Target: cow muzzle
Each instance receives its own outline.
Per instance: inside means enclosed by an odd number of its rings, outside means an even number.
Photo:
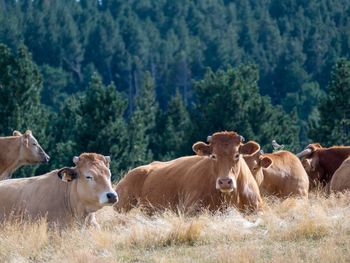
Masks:
[[[101,194],[100,199],[100,204],[105,205],[112,205],[117,202],[118,202],[118,196],[116,192],[105,192]]]
[[[50,155],[49,157],[46,153],[43,157],[41,162],[44,163],[48,163],[50,159]]]
[[[118,200],[118,195],[115,193],[110,192],[106,194],[108,202],[109,203],[113,204],[117,202]]]
[[[216,182],[216,189],[217,189],[224,193],[229,193],[236,189],[236,182],[233,178],[229,177],[220,177],[222,178],[218,178]]]

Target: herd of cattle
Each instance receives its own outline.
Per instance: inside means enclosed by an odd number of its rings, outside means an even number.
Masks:
[[[235,132],[217,132],[207,138],[208,143],[196,142],[192,147],[196,155],[183,157],[165,162],[156,161],[130,170],[113,189],[111,184],[110,157],[94,153],[84,153],[73,158],[74,167],[64,167],[40,176],[16,179],[10,179],[13,172],[22,165],[48,162],[50,158],[41,147],[30,130],[22,134],[16,130],[10,137],[0,137],[0,209],[0,221],[19,218],[35,219],[45,215],[50,224],[63,225],[71,225],[77,222],[83,225],[93,225],[98,227],[94,212],[107,205],[113,205],[117,212],[127,212],[135,207],[141,207],[147,214],[164,209],[180,210],[190,213],[195,213],[204,209],[215,211],[231,206],[246,212],[262,210],[263,202],[261,196],[272,195],[282,198],[293,196],[308,198],[309,190],[318,185],[329,186],[330,191],[342,191],[350,189],[350,147],[340,146],[324,148],[319,144],[310,144],[301,152],[295,155],[288,151],[279,151],[272,153],[263,153],[258,143],[251,141],[245,143],[243,137]]]

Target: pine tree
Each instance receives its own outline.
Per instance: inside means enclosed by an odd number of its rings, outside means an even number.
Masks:
[[[259,78],[256,66],[241,66],[237,68],[231,68],[226,71],[219,70],[215,73],[209,70],[204,79],[195,83],[196,99],[196,103],[191,116],[195,129],[193,141],[206,138],[206,136],[214,132],[224,130],[233,130],[250,139],[255,140],[260,143],[262,147],[268,147],[265,149],[271,149],[270,143],[272,139],[280,140],[285,144],[294,144],[298,147],[298,131],[292,118],[283,111],[281,107],[274,107],[268,97],[261,96],[257,84]]]
[[[164,114],[165,126],[159,135],[160,135],[159,145],[160,155],[158,152],[159,159],[171,159],[182,156],[192,154],[190,138],[192,131],[192,126],[189,114],[184,103],[183,97],[177,89],[176,93],[170,100],[167,111]]]
[[[315,140],[329,146],[334,144],[343,145],[350,145],[350,69],[350,60],[341,59],[337,62],[332,71],[331,75],[331,79],[328,86],[328,92],[327,97],[322,100],[319,105],[320,119],[318,125],[313,125],[311,132],[311,137]]]
[[[144,78],[144,84],[136,100],[136,108],[130,120],[129,129],[130,140],[129,159],[131,167],[139,165],[144,164],[151,161],[153,156],[150,146],[151,140],[155,140],[152,136],[155,128],[156,122],[156,114],[158,110],[158,104],[156,100],[155,89],[154,82],[149,72],[147,72]]]

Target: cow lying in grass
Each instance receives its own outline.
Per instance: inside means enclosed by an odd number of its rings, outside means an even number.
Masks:
[[[350,155],[350,146],[334,146],[327,148],[322,147],[319,143],[314,143],[308,145],[304,150],[296,155],[301,159],[302,159],[303,165],[309,176],[310,182],[312,188],[316,186],[319,182],[323,186],[327,186],[331,181],[334,173],[341,165]]]
[[[76,166],[70,168],[66,167],[58,170],[55,170],[43,175],[34,177],[17,179],[5,180],[0,182],[0,220],[11,220],[16,218],[29,219],[35,220],[40,217],[46,216],[49,223],[62,226],[71,225],[75,222],[88,224],[98,226],[93,213],[105,206],[114,204],[117,200],[117,193],[112,189],[111,182],[111,174],[109,168],[110,158],[94,153],[84,153],[77,157],[72,158]]]
[[[299,159],[293,154],[287,151],[280,151],[272,153],[263,154],[260,150],[260,145],[259,150],[252,154],[243,156],[248,166],[259,186],[260,192],[266,195],[273,195],[278,197],[299,196],[307,198],[308,194],[309,182],[308,177]],[[209,155],[210,153],[196,147],[192,148],[197,155]]]
[[[253,154],[260,149],[258,144],[252,142],[245,144],[242,143],[242,137],[234,132],[219,132],[209,136],[208,145],[202,142],[195,143],[194,147],[199,148],[203,151],[210,153],[210,156],[189,156],[183,157],[167,162],[154,162],[148,165],[141,166],[132,170],[117,184],[116,188],[119,198],[119,202],[114,206],[117,211],[129,211],[132,207],[140,205],[147,208],[148,212],[166,208],[175,210],[179,209],[191,212],[204,208],[214,211],[227,206],[234,206],[246,211],[255,211],[261,208],[262,202],[257,184],[243,158],[241,154]]]

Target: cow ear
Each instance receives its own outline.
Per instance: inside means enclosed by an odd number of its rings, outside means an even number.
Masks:
[[[58,171],[58,176],[61,180],[65,182],[69,182],[77,178],[78,176],[78,175],[75,170],[76,169],[65,167]]]
[[[195,142],[197,143],[193,144],[192,149],[197,155],[202,156],[209,156],[211,153],[210,146],[203,142]]]
[[[74,156],[72,161],[73,161],[74,164],[77,164],[79,160],[79,157],[78,156]]]
[[[273,163],[272,159],[266,156],[260,156],[259,159],[259,164],[261,167],[266,169],[270,167]]]
[[[260,145],[257,143],[253,141],[250,141],[245,144],[242,144],[239,149],[240,154],[251,156],[257,153],[260,149]]]
[[[16,130],[13,132],[13,136],[22,136],[22,133]]]
[[[104,156],[105,162],[105,164],[109,167],[111,161],[111,157],[109,156]]]

